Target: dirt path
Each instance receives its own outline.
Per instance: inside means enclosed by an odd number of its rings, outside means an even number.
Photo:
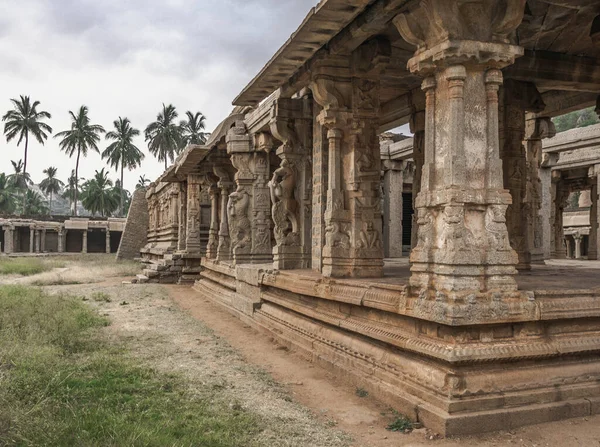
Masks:
[[[565,447],[600,446],[600,417],[583,418],[540,425],[496,434],[450,439],[429,439],[431,435],[424,428],[407,435],[384,430],[391,418],[388,408],[369,397],[361,398],[356,395],[356,389],[341,383],[330,373],[277,344],[272,338],[249,327],[220,307],[199,297],[193,290],[184,286],[124,285],[115,277],[103,282],[94,284],[45,287],[48,291],[73,293],[83,296],[113,323],[106,330],[117,341],[126,340],[135,355],[160,371],[175,373],[184,377],[192,393],[207,386],[218,390],[223,399],[259,414],[268,428],[262,435],[261,444],[272,446],[324,447],[333,446],[380,447],[429,447],[554,446]]]

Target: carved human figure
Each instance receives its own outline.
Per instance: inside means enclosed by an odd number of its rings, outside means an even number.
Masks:
[[[485,226],[488,237],[488,242],[490,247],[498,251],[506,251],[511,249],[506,230],[506,219],[505,214],[506,210],[506,206],[496,205],[498,206],[491,206],[488,208],[485,222]]]
[[[447,247],[450,252],[459,251],[467,249],[469,245],[470,234],[469,230],[465,227],[464,220],[464,209],[459,207],[445,206],[443,214],[442,246]]]
[[[417,208],[417,223],[418,227],[417,238],[417,243],[416,248],[421,249],[425,249],[430,247],[431,241],[431,237],[433,225],[433,219],[430,213],[424,208]]]
[[[350,240],[349,235],[341,230],[341,224],[333,220],[326,228],[326,245],[333,248],[350,248]]]
[[[381,242],[379,232],[375,229],[372,221],[363,222],[363,228],[360,233],[360,237],[359,248],[381,248]]]
[[[230,195],[227,207],[228,213],[229,228],[232,250],[239,249],[247,247],[251,237],[251,224],[248,215],[248,211],[250,200],[248,193],[244,190],[242,186],[238,186],[237,190]]]
[[[299,228],[298,203],[294,196],[296,184],[296,171],[288,160],[284,158],[281,163],[281,166],[274,172],[271,180],[268,185],[270,190],[272,205],[272,215],[275,226],[274,231],[276,241],[278,245],[288,245],[286,239],[291,234],[299,235]]]

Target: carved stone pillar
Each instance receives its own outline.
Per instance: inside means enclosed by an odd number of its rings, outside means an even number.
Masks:
[[[566,206],[569,194],[564,185],[560,171],[552,171],[552,182],[551,187],[552,203],[551,214],[552,232],[551,245],[552,247],[551,258],[556,259],[565,259],[565,248],[563,222],[563,215],[565,206]]]
[[[251,137],[246,133],[244,126],[240,124],[229,131],[226,139],[228,152],[231,157],[231,163],[237,171],[235,175],[236,190],[229,195],[228,208],[228,218],[232,257],[234,264],[255,263],[272,263],[271,240],[270,193],[267,185],[269,173],[269,152],[271,145],[266,134],[257,135],[253,146]]]
[[[315,62],[312,87],[315,99],[323,108],[316,119],[327,129],[329,155],[327,202],[325,214],[326,236],[322,253],[323,259],[322,272],[324,276],[378,277],[383,274],[383,255],[380,186],[380,157],[377,133],[379,102],[380,73],[389,60],[390,49],[389,42],[381,39],[373,39],[360,46],[350,57],[328,55],[327,60]]]
[[[188,175],[187,188],[187,204],[186,209],[187,213],[186,218],[186,236],[185,251],[188,253],[201,253],[201,233],[200,228],[201,210],[200,196],[201,184],[203,179],[197,175]]]
[[[186,247],[187,233],[187,189],[188,187],[187,182],[180,182],[179,185],[179,206],[178,210],[179,214],[178,242],[177,246],[177,250],[181,252],[185,251]]]
[[[415,164],[415,168],[412,189],[412,207],[416,210],[416,200],[421,189],[422,175],[424,160],[425,128],[425,111],[418,111],[411,116],[410,127],[411,131],[413,134],[413,159]],[[411,231],[411,250],[417,245],[418,236],[417,231],[418,230],[417,213],[415,212],[413,215]],[[423,103],[422,108],[424,109],[425,105]]]
[[[48,230],[44,229],[41,232],[40,252],[45,252],[46,250],[46,239],[47,231]]]
[[[550,172],[542,169],[543,156],[542,147],[542,139],[547,138],[552,138],[556,133],[555,127],[550,118],[534,118],[526,121],[526,152],[527,172],[526,191],[524,200],[526,213],[523,217],[526,221],[527,237],[532,264],[543,264],[546,257],[544,252],[545,238],[549,237],[546,229],[548,218],[544,219],[544,203],[549,195],[550,182]]]
[[[40,253],[41,251],[41,246],[42,230],[40,229],[38,230],[36,230],[35,245],[35,251],[36,253]]]
[[[487,305],[492,297],[527,299],[517,289],[515,278],[518,257],[510,246],[505,215],[511,200],[510,194],[503,188],[502,165],[500,158],[498,121],[498,91],[504,80],[500,69],[513,63],[515,58],[523,54],[523,49],[509,44],[508,36],[523,19],[523,0],[508,0],[500,7],[497,1],[488,0],[456,6],[456,2],[435,1],[419,2],[412,10],[397,17],[394,22],[404,39],[417,46],[417,51],[408,64],[410,71],[425,77],[422,86],[426,97],[424,165],[420,192],[416,200],[418,242],[411,254],[411,294],[419,297],[419,305],[428,306],[433,301],[449,310],[458,300],[467,300],[473,304]]]
[[[503,163],[504,179],[504,186],[511,194],[512,202],[508,207],[506,215],[507,225],[511,246],[517,253],[519,261],[517,265],[517,270],[531,270],[531,249],[534,244],[534,219],[540,199],[532,194],[539,193],[539,178],[536,167],[532,167],[527,157],[533,155],[523,145],[526,132],[526,124],[525,115],[526,111],[538,113],[546,108],[534,84],[516,81],[508,79],[505,83],[500,95],[499,125],[500,137],[500,155]],[[541,161],[541,146],[538,154]]]
[[[229,174],[224,167],[216,166],[213,169],[214,174],[219,178],[217,185],[220,191],[220,222],[218,236],[218,242],[216,259],[219,261],[227,261],[231,260],[231,249],[228,219],[228,210],[227,206],[230,192],[234,185],[230,178]]]
[[[88,233],[87,229],[86,229],[82,231],[82,253],[88,253]]]
[[[384,173],[383,186],[384,193],[383,214],[383,228],[384,256],[387,258],[398,258],[402,257],[402,240],[403,230],[402,226],[403,210],[403,195],[402,197],[404,178],[404,163],[401,161],[385,160],[382,164]]]
[[[13,252],[14,250],[13,244],[14,238],[14,227],[9,226],[5,226],[3,227],[4,233],[4,244],[3,251],[5,254],[9,254]]]
[[[280,166],[275,170],[269,183],[272,207],[271,212],[274,224],[274,235],[276,244],[273,248],[274,269],[299,269],[311,267],[310,202],[312,198],[311,175],[309,157],[312,137],[311,118],[311,104],[309,98],[294,99],[280,98],[275,103],[272,110],[270,126],[272,134],[283,143],[275,152],[281,160]]]
[[[588,259],[593,260],[598,260],[600,251],[599,242],[600,244],[600,209],[599,204],[600,184],[599,186],[600,178],[600,165],[596,165],[592,167],[591,166],[589,174],[591,182],[591,192],[590,197],[591,201],[590,216],[590,228],[588,248]]]
[[[65,234],[64,234],[66,230],[63,229],[63,227],[59,227],[57,237],[57,249],[58,253],[63,253],[64,251],[64,240]]]
[[[576,233],[578,234],[573,235],[573,236],[575,243],[575,249],[574,258],[577,259],[581,259],[582,255],[581,252],[582,254],[581,246],[583,238],[580,234]]]
[[[30,235],[29,233],[30,238],[29,251],[31,253],[33,253],[35,248],[34,243],[35,245],[35,235],[36,231],[34,226],[30,227]]]
[[[108,254],[112,253],[111,252],[111,245],[110,230],[111,229],[107,228],[105,234],[105,252]]]
[[[219,205],[220,207],[219,198],[219,189],[215,183],[209,187],[209,194],[211,202],[211,217],[208,242],[207,246],[206,257],[210,259],[216,259],[219,240]]]

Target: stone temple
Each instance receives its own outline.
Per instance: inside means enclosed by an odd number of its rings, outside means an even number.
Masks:
[[[598,127],[556,135],[550,118],[596,104],[600,91],[600,2],[596,0],[322,0],[266,65],[233,101],[234,111],[216,128],[206,146],[189,146],[145,194],[135,198],[125,232],[135,232],[149,279],[192,284],[199,296],[220,303],[244,321],[266,331],[400,411],[443,435],[466,434],[600,413],[600,277],[543,264],[552,258],[576,257],[573,227],[579,230],[579,257],[598,259],[600,146]],[[588,202],[587,222],[564,225],[567,197],[574,190],[584,191]],[[409,122],[413,137],[408,139],[387,132]]]

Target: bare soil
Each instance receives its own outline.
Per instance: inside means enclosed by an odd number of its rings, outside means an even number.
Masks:
[[[221,391],[224,399],[261,415],[268,429],[262,435],[261,444],[272,446],[302,446],[411,447],[534,446],[600,446],[600,416],[542,424],[512,431],[469,437],[442,439],[425,429],[416,430],[409,434],[390,432],[384,428],[394,419],[388,408],[370,397],[358,397],[355,388],[344,384],[333,374],[311,363],[298,354],[278,344],[273,338],[250,327],[220,307],[200,297],[187,286],[136,285],[122,284],[119,278],[93,284],[50,286],[44,287],[51,292],[66,291],[83,296],[112,321],[106,332],[118,342],[125,340],[135,355],[160,371],[175,373],[186,378],[192,393],[195,386],[210,384]],[[97,298],[107,295],[109,300]]]

